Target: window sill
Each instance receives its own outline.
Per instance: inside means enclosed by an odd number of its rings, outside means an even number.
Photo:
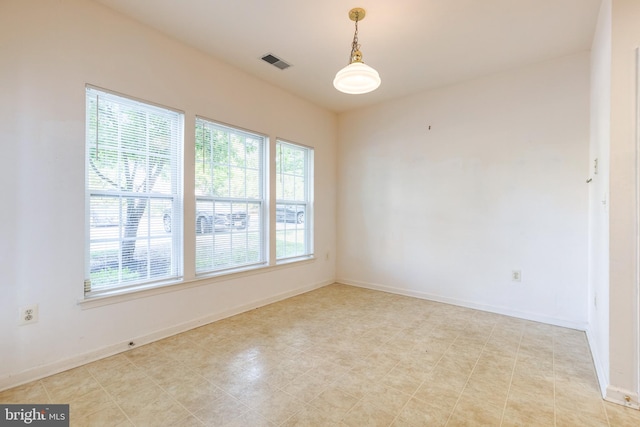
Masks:
[[[211,274],[201,275],[189,280],[176,280],[154,285],[143,285],[140,287],[115,291],[81,299],[77,302],[81,309],[89,309],[128,301],[136,299],[149,297],[161,294],[189,289],[195,287],[213,284],[219,282],[266,273],[286,268],[308,264],[315,262],[316,258],[312,256],[277,261],[275,265],[253,267],[249,269],[244,269],[240,271],[234,270]]]
[[[298,263],[310,260],[315,260],[315,257],[312,253],[311,255],[307,255],[303,256],[288,258],[277,260],[276,261],[275,265],[278,266]]]

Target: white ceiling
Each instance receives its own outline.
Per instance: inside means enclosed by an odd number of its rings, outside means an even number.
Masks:
[[[348,2],[337,0],[96,0],[255,76],[336,112],[340,112],[503,70],[567,55],[589,49],[595,26],[600,0],[355,0]],[[353,6],[366,9],[366,18],[359,23],[359,38],[364,61],[380,73],[382,84],[377,91],[362,95],[346,95],[335,90],[331,84],[336,72],[348,63],[355,23],[348,18],[348,12]],[[270,53],[294,65],[283,72],[260,59],[265,53]]]

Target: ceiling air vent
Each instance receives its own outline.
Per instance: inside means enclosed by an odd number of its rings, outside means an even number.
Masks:
[[[284,70],[290,67],[291,66],[290,64],[275,56],[271,54],[265,54],[261,59],[268,63],[273,65],[278,68],[282,70]]]

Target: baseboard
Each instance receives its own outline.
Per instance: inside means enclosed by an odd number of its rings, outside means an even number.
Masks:
[[[615,387],[609,386],[606,390],[605,400],[614,403],[619,404],[631,408],[636,409],[640,409],[640,404],[639,399],[637,393],[626,390],[620,389]]]
[[[608,373],[603,364],[602,363],[599,353],[592,343],[596,342],[591,332],[590,328],[587,328],[586,332],[588,344],[591,352],[598,381],[601,392],[602,397],[606,399],[608,383],[609,385]]]
[[[514,310],[508,308],[491,306],[453,298],[443,297],[438,295],[377,284],[368,283],[347,279],[336,279],[337,283],[380,291],[422,299],[484,311],[552,325],[583,331],[587,331],[587,323],[573,321]]]
[[[136,347],[156,341],[229,317],[267,305],[335,283],[334,279],[298,288],[263,299],[250,302],[225,311],[212,314],[168,328],[111,345],[70,358],[26,370],[17,374],[10,375],[0,378],[0,391],[8,389],[80,366],[107,357],[132,349],[130,342],[134,342]]]

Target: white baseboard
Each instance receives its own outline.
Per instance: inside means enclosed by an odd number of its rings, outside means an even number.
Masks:
[[[626,390],[620,389],[615,387],[609,386],[606,390],[605,400],[631,408],[636,409],[640,409],[640,404],[639,399],[637,393]]]
[[[588,344],[591,352],[598,381],[601,392],[602,397],[606,399],[607,392],[607,388],[609,384],[608,373],[603,364],[600,356],[598,351],[593,345],[596,341],[592,335],[590,328],[587,328],[586,332]]]
[[[273,303],[329,285],[336,282],[332,280],[298,288],[263,299],[244,304],[222,312],[215,313],[168,328],[111,345],[63,360],[29,369],[19,373],[0,377],[0,391],[11,388],[80,366],[107,357],[126,351],[132,348],[129,343],[133,341],[136,347],[166,338],[204,325]]]
[[[470,301],[455,299],[427,293],[382,285],[362,282],[348,279],[336,279],[337,283],[386,292],[401,295],[464,307],[518,318],[583,331],[587,330],[587,322],[577,322],[569,320],[539,315],[534,313],[524,312],[507,308],[475,303]]]

